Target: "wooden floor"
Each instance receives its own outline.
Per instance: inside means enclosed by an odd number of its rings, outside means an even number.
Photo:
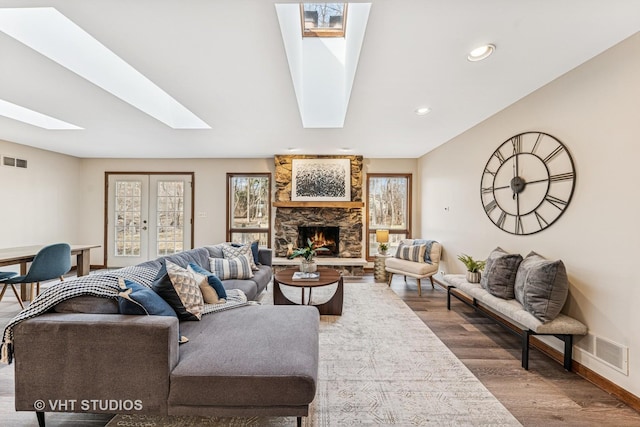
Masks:
[[[391,287],[405,302],[524,426],[580,426],[640,426],[640,414],[600,389],[573,373],[566,373],[560,364],[532,348],[530,358],[530,371],[525,371],[520,366],[520,348],[518,339],[457,300],[452,301],[453,311],[446,310],[446,291],[438,286],[433,290],[430,285],[423,286],[422,297],[418,297],[415,280],[409,279],[406,285],[401,276],[395,276]],[[35,414],[31,412],[15,412],[13,404],[13,365],[0,365],[0,426],[37,426]],[[47,417],[47,426],[73,426],[94,427],[103,426],[110,420],[108,415],[49,413]],[[19,306],[9,291],[0,303],[0,326],[4,326],[19,310]],[[373,276],[367,275],[362,280],[373,282]]]
[[[416,281],[409,278],[406,284],[401,276],[393,275],[392,288],[419,317],[524,426],[640,426],[640,414],[612,396],[575,374],[564,371],[563,366],[535,349],[530,350],[529,372],[520,367],[521,348],[519,339],[461,302],[452,298],[452,311],[446,309],[446,290],[436,284],[435,289],[423,282],[422,297],[418,297]]]

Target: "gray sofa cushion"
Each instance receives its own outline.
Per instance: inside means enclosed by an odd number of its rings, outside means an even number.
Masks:
[[[520,264],[516,277],[515,292],[516,299],[523,305],[525,309],[543,322],[547,322],[556,318],[561,311],[566,301],[569,285],[565,267],[562,261],[550,261],[532,251]]]
[[[187,268],[189,263],[195,263],[200,266],[206,269],[209,269],[209,253],[207,249],[203,247],[182,252],[172,255],[163,258],[166,259],[183,268]]]
[[[53,311],[57,313],[77,313],[100,314],[119,314],[118,300],[86,295],[81,295],[64,301],[54,306]]]
[[[515,296],[514,289],[517,271],[519,266],[523,259],[520,254],[509,254],[499,247],[490,253],[487,259],[485,268],[480,283],[482,287],[493,295],[500,298],[507,299],[513,299]]]
[[[211,315],[204,315],[201,322],[187,322],[182,324],[182,333],[191,338],[190,342],[181,346],[179,363],[171,373],[171,384],[169,396],[169,406],[236,406],[279,406],[306,405],[314,399],[318,367],[318,339],[319,315],[316,307],[300,306],[272,306],[252,305]]]

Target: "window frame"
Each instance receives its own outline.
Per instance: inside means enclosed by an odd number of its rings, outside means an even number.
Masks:
[[[305,28],[305,14],[304,7],[305,3],[323,3],[321,2],[301,2],[300,4],[301,26],[302,38],[311,37],[318,37],[329,38],[333,37],[340,38],[344,38],[346,34],[346,27],[348,8],[348,3],[343,3],[342,28],[340,29],[335,29],[324,27],[318,27],[309,29]],[[342,2],[334,2],[338,4]]]
[[[233,233],[267,233],[267,248],[271,247],[272,220],[271,203],[271,185],[272,174],[269,172],[259,173],[227,173],[226,198],[226,240],[230,243]],[[267,178],[267,204],[269,215],[269,219],[267,228],[232,228],[232,218],[231,209],[233,204],[231,198],[231,189],[233,178],[257,178],[259,177]]]
[[[412,173],[368,173],[366,180],[366,190],[367,192],[365,208],[366,206],[366,220],[365,243],[365,258],[369,261],[374,261],[375,257],[369,255],[371,251],[370,244],[370,238],[373,233],[374,236],[377,229],[388,229],[390,235],[395,234],[405,234],[407,238],[411,238],[412,226]],[[403,229],[379,228],[380,227],[372,228],[370,222],[370,188],[371,178],[407,178],[407,198],[406,202],[407,216],[407,228]]]

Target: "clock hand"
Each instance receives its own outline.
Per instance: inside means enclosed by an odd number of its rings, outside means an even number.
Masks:
[[[546,179],[542,179],[528,182],[527,184],[531,184],[545,182],[547,182],[551,179],[547,178]]]

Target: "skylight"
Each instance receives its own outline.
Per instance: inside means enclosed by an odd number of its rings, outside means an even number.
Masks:
[[[35,111],[29,109],[9,102],[4,100],[0,99],[0,115],[29,124],[49,130],[78,130],[83,128],[74,125]]]
[[[300,6],[303,37],[345,37],[345,30],[347,7],[347,3],[301,3]]]
[[[0,8],[0,30],[15,39],[147,114],[175,129],[210,129],[208,125],[164,91],[69,19],[54,8],[49,7],[39,8]]]

